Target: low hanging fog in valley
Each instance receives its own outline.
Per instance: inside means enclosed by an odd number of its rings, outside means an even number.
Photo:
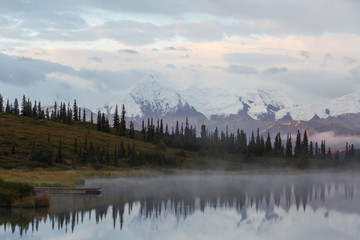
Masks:
[[[337,237],[342,236],[349,230],[348,235],[353,236],[360,232],[356,225],[360,220],[360,208],[358,204],[360,197],[360,178],[354,173],[326,172],[298,174],[294,173],[254,174],[196,174],[113,178],[91,178],[86,180],[85,187],[103,187],[103,195],[97,197],[85,196],[80,197],[72,196],[52,196],[50,210],[39,210],[21,213],[14,210],[2,210],[1,225],[5,230],[4,237],[13,232],[21,235],[26,239],[41,229],[50,234],[76,236],[80,237],[84,226],[88,224],[95,224],[94,229],[104,225],[110,232],[108,236],[115,234],[133,239],[141,238],[146,239],[179,238],[194,231],[199,232],[195,239],[200,236],[209,237],[215,233],[209,228],[221,225],[226,228],[225,233],[230,239],[234,239],[237,235],[259,238],[272,239],[275,230],[294,221],[298,221],[300,229],[313,225],[308,234],[313,234],[314,226],[320,226],[330,230],[340,216],[347,225],[339,230]],[[92,236],[87,238],[95,239],[104,236],[90,228]],[[24,219],[23,223],[13,224],[10,219],[15,219],[20,217]],[[296,237],[298,233],[289,231],[285,236]],[[136,232],[140,227],[142,232]]]

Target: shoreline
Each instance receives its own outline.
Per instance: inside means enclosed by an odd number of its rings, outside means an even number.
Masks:
[[[243,175],[264,174],[272,175],[273,174],[295,174],[318,173],[345,173],[360,173],[360,168],[348,168],[336,169],[332,168],[322,169],[306,169],[284,168],[253,168],[229,170],[230,169],[205,169],[201,170],[197,169],[171,169],[165,168],[161,169],[147,168],[121,169],[104,169],[100,170],[88,169],[49,169],[39,168],[30,170],[28,169],[12,169],[8,170],[4,169],[0,169],[0,176],[4,181],[15,182],[20,182],[29,184],[34,187],[72,187],[85,184],[85,178],[90,178],[109,177],[113,178],[120,177],[153,177],[165,175],[192,175],[196,174],[200,175],[205,174],[228,174],[232,175],[237,174]]]

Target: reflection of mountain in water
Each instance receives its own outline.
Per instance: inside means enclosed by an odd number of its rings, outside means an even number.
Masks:
[[[76,225],[83,223],[85,216],[95,217],[96,224],[108,215],[112,214],[114,229],[118,225],[121,229],[124,223],[124,214],[130,214],[135,209],[139,209],[139,218],[144,219],[155,218],[172,214],[178,219],[185,218],[197,211],[204,212],[206,208],[216,209],[221,208],[235,209],[241,217],[242,221],[248,217],[246,209],[253,208],[257,210],[265,211],[265,220],[275,220],[279,217],[271,211],[275,206],[283,208],[287,211],[295,204],[297,211],[306,211],[308,206],[315,210],[320,207],[347,212],[360,213],[360,208],[358,204],[360,180],[350,175],[335,174],[331,175],[322,175],[308,174],[303,176],[297,175],[249,175],[245,176],[229,175],[200,175],[170,176],[150,178],[91,179],[87,181],[86,186],[103,186],[103,197],[92,197],[52,196],[50,210],[38,210],[0,209],[0,223],[5,229],[10,228],[13,233],[18,226],[21,235],[29,230],[37,231],[39,224],[44,221],[50,221],[53,229],[64,229],[73,231]]]

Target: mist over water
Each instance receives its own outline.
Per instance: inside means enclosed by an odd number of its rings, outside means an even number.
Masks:
[[[87,179],[85,185],[89,187],[103,187],[103,195],[99,197],[52,196],[50,210],[0,210],[0,239],[11,239],[20,237],[24,239],[243,239],[357,239],[360,234],[360,175],[351,173],[314,173],[298,174],[251,174],[245,175],[225,174],[176,175],[144,177]]]

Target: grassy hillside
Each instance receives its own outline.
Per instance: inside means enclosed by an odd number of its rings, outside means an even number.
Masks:
[[[126,149],[129,144],[132,147],[134,143],[137,151],[154,151],[156,147],[152,144],[124,137],[122,137],[93,130],[91,125],[69,125],[43,120],[36,119],[8,114],[0,113],[0,166],[4,168],[23,167],[35,166],[37,163],[29,163],[29,157],[33,148],[45,145],[50,148],[54,156],[57,155],[60,138],[63,158],[66,164],[70,164],[74,160],[76,164],[78,158],[77,154],[73,151],[76,137],[79,150],[83,146],[86,138],[89,145],[93,143],[94,148],[99,145],[101,148],[106,147],[109,143],[109,153],[113,153],[115,144],[117,145],[123,142]],[[119,167],[128,167],[127,158],[119,159],[118,163]],[[171,154],[171,150],[167,154]]]
[[[128,163],[129,157],[118,159],[115,165],[113,157],[115,146],[119,146],[122,141],[126,149],[135,147],[135,152],[158,152],[158,147],[153,144],[139,140],[138,132],[135,133],[135,140],[128,137],[121,137],[114,134],[105,133],[94,130],[94,125],[80,123],[69,125],[46,120],[42,120],[9,114],[4,113],[0,113],[0,168],[7,169],[18,168],[29,169],[49,166],[33,160],[31,156],[35,149],[44,149],[52,154],[52,158],[55,159],[58,152],[60,139],[61,141],[62,162],[58,163],[54,162],[50,167],[63,169],[78,168],[92,168],[92,165],[81,162],[79,155],[79,151],[84,148],[85,138],[89,146],[92,141],[93,148],[105,149],[109,147],[110,162],[101,165],[101,169],[129,169],[130,167]],[[178,167],[187,168],[196,168],[201,169],[216,166],[219,168],[227,168],[230,162],[231,168],[241,167],[237,163],[236,159],[227,159],[224,162],[224,157],[215,156],[211,157],[200,156],[195,152],[185,151],[168,147],[165,151],[160,152],[168,158],[176,161]],[[74,152],[75,137],[77,140],[77,147],[78,151]]]

